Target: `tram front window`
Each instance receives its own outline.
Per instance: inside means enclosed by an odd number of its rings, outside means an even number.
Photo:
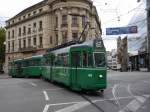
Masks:
[[[94,53],[95,65],[97,67],[105,67],[106,66],[106,62],[105,55],[104,53]]]

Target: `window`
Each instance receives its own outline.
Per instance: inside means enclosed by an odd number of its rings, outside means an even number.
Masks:
[[[14,51],[14,41],[12,41],[12,51]]]
[[[42,31],[43,27],[43,22],[41,21],[39,21],[39,31]]]
[[[105,67],[106,66],[106,62],[105,55],[104,53],[94,53],[94,59],[96,68],[97,67]]]
[[[56,34],[56,45],[58,45],[58,34]]]
[[[37,46],[36,45],[36,37],[34,37],[33,40],[33,45]]]
[[[50,44],[53,44],[53,40],[51,35],[50,38]]]
[[[20,22],[21,18],[20,16],[18,20],[19,20]]]
[[[43,37],[41,35],[39,38],[39,45],[42,46],[43,46]]]
[[[62,43],[66,43],[67,41],[67,32],[62,32]]]
[[[62,55],[63,61],[63,66],[68,66],[69,65],[68,60],[69,55],[68,57],[68,55],[64,55],[63,57]]]
[[[71,63],[73,67],[81,67],[81,53],[79,52],[72,52],[71,55]]]
[[[28,16],[29,17],[32,15],[29,13]]]
[[[23,18],[24,19],[27,17],[24,15]]]
[[[92,67],[93,66],[93,62],[92,59],[93,61],[92,56],[93,58],[92,54],[93,53],[89,53],[85,51],[83,53],[83,66],[86,67]]]
[[[23,30],[23,35],[26,35],[26,27],[24,25]]]
[[[33,11],[33,15],[35,15],[37,12],[38,11]]]
[[[77,16],[72,16],[72,26],[73,26],[77,27],[78,25],[78,20]]]
[[[62,66],[62,60],[61,56],[56,56],[56,58],[54,62],[55,66]]]
[[[88,66],[93,66],[93,57],[92,53],[89,53],[88,56]]]
[[[14,30],[12,30],[12,38],[14,38]]]
[[[67,25],[67,15],[63,15],[62,18],[62,27],[66,27]]]
[[[84,28],[86,24],[87,20],[87,18],[88,17],[84,16],[82,18],[82,27]]]
[[[21,36],[21,28],[19,28],[19,32],[18,36]]]
[[[42,12],[43,9],[41,8],[40,7],[39,12]]]
[[[8,42],[8,52],[10,52],[10,42]]]
[[[31,47],[31,38],[28,38],[28,46]]]
[[[28,28],[28,34],[31,34],[31,28]]]
[[[26,48],[26,40],[24,38],[23,43],[23,48]]]
[[[77,40],[78,38],[78,33],[72,33],[72,36],[73,40]]]
[[[19,39],[19,50],[21,47],[21,39]]]
[[[33,28],[36,28],[36,23],[33,23]]]
[[[8,31],[8,39],[10,39],[10,31]]]
[[[58,17],[56,17],[56,28],[58,28]]]

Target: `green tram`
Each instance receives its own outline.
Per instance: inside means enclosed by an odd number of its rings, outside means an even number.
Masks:
[[[106,88],[107,84],[107,76],[106,57],[106,53],[105,48],[101,39],[95,39],[94,41],[90,41],[79,44],[73,45],[65,48],[53,50],[51,50],[46,54],[43,57],[43,63],[44,65],[42,69],[42,74],[44,78],[49,80],[53,82],[53,81],[57,82],[62,83],[67,86],[68,86],[72,89],[77,91],[86,90],[99,90],[103,91]]]
[[[13,77],[38,77],[42,76],[42,63],[41,65],[43,55],[37,55],[39,56],[34,56],[27,58],[23,59],[15,60],[14,61],[10,63],[10,67],[11,66],[9,70],[9,75]]]
[[[9,69],[9,74],[13,77],[38,77],[42,76],[43,78],[51,81],[52,82],[56,82],[61,83],[69,87],[74,90],[78,91],[85,90],[90,90],[95,91],[99,90],[103,91],[107,86],[107,77],[106,56],[106,52],[105,48],[101,39],[96,39],[92,41],[88,41],[81,44],[77,44],[62,48],[53,49],[49,49],[46,54],[38,56],[33,56],[29,58],[24,59],[16,60],[11,63],[11,69]]]

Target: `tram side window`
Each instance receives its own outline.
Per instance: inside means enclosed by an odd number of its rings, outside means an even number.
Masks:
[[[87,52],[83,52],[83,67],[92,67],[93,65],[93,60],[92,62],[93,58],[92,60],[92,54]]]
[[[71,63],[73,67],[81,67],[81,53],[79,52],[72,52],[71,55]]]
[[[54,61],[55,65],[56,66],[61,66],[62,65],[62,61],[61,56],[57,56],[55,62]]]
[[[88,66],[91,67],[93,66],[93,57],[92,53],[89,53],[88,56]]]
[[[105,67],[106,66],[106,62],[105,55],[104,53],[94,53],[95,65],[97,67]]]
[[[68,66],[68,55],[64,55],[63,57],[62,55],[63,62],[63,66]]]

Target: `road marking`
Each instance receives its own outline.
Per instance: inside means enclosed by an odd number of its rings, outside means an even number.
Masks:
[[[80,101],[76,102],[71,102],[61,103],[51,104],[47,104],[44,109],[43,112],[48,112],[49,107],[54,106],[59,106],[64,105],[73,104],[73,105],[63,109],[66,109],[70,107],[75,108],[77,109],[73,110],[76,111],[74,110],[79,109],[87,106],[91,104],[90,103],[86,101]],[[109,98],[111,99],[106,99],[92,100],[93,103],[106,101],[111,100],[116,100],[116,98]],[[133,99],[133,97],[132,96],[128,96],[126,97],[118,97],[117,100],[126,99]],[[137,97],[138,97],[139,101],[142,101],[143,103],[143,97],[142,98],[138,96],[134,96]],[[149,94],[146,94],[142,96],[146,97],[149,98],[150,96]],[[61,111],[59,110],[58,112],[60,111],[61,112],[70,112],[70,111],[62,111],[62,108]],[[125,111],[123,109],[118,112],[127,112]],[[78,106],[79,104],[80,108],[75,107]],[[84,105],[81,104],[82,102],[83,104]],[[71,112],[74,112],[72,111]]]
[[[44,97],[45,95],[45,100],[48,101],[49,99],[48,95],[46,91],[43,91]]]
[[[131,86],[132,85],[128,84],[127,89],[128,93],[134,98],[136,98],[131,91]]]
[[[80,102],[78,103],[65,108],[61,109],[55,112],[73,112],[82,108],[88,105],[90,105],[90,103],[88,102]]]
[[[31,85],[35,87],[37,87],[37,84],[36,84],[32,82],[30,82]]]
[[[50,105],[45,105],[45,107],[43,111],[44,112],[48,112],[49,106]]]
[[[132,93],[130,85],[130,83],[127,88],[128,91],[131,96],[131,97],[135,98],[135,99],[131,101],[128,105],[118,112],[129,112],[127,111],[136,112],[139,108],[143,107],[142,106],[149,96],[149,95],[136,96]]]
[[[135,112],[140,108],[141,108],[144,103],[146,100],[144,97],[140,96],[136,96],[136,99],[132,100],[128,105],[118,112],[126,112],[130,111],[131,112]]]
[[[119,102],[118,97],[116,97],[115,93],[116,89],[119,85],[120,84],[115,84],[112,90],[112,93],[117,105],[119,106],[119,109],[121,109],[121,106]]]

